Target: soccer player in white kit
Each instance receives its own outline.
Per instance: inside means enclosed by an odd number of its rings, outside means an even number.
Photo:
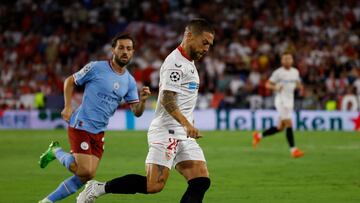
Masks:
[[[292,54],[288,53],[281,54],[281,62],[282,66],[276,70],[275,70],[266,84],[266,88],[273,90],[275,93],[275,107],[279,114],[279,123],[277,127],[273,126],[266,130],[262,133],[254,132],[253,137],[253,143],[254,149],[262,138],[275,134],[285,129],[286,129],[286,136],[290,149],[291,156],[294,158],[302,157],[305,154],[295,146],[295,144],[292,126],[292,117],[294,105],[294,92],[296,88],[300,89],[300,93],[304,90],[299,76],[299,72],[296,68],[292,67],[293,63],[293,58]]]
[[[199,76],[194,61],[202,58],[208,51],[214,40],[214,29],[205,19],[193,19],[186,26],[183,39],[180,45],[168,55],[161,67],[160,71],[159,96],[155,112],[155,116],[148,130],[148,137],[149,151],[146,160],[146,176],[131,174],[102,183],[97,181],[89,181],[83,192],[79,194],[77,202],[94,202],[96,198],[106,193],[121,194],[131,194],[140,193],[147,194],[160,192],[164,187],[169,175],[171,168],[174,167],[180,174],[184,176],[188,183],[188,187],[181,199],[179,203],[201,203],[207,190],[210,186],[210,181],[205,159],[203,152],[195,139],[201,137],[199,130],[194,127],[193,113],[196,103],[199,85]],[[167,202],[175,202],[173,199]]]

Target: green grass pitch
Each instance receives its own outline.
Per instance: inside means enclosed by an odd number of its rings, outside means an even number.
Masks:
[[[213,131],[202,133],[206,136],[199,141],[207,158],[212,184],[206,195],[204,203],[246,203],[250,202],[263,203],[293,203],[343,203],[360,202],[360,132],[296,132],[296,139],[297,145],[306,152],[305,156],[297,160],[290,158],[284,134],[280,134],[262,141],[256,150],[252,149],[250,132]],[[60,182],[72,175],[56,161],[52,163],[45,169],[40,169],[38,162],[39,155],[46,149],[51,140],[59,140],[65,149],[69,149],[66,132],[62,130],[33,131],[28,130],[0,131],[0,203],[18,203],[37,202],[58,186]],[[106,148],[95,179],[103,181],[130,173],[144,174],[144,162],[147,152],[146,132],[140,131],[106,132]],[[179,201],[187,185],[184,179],[173,169],[165,188],[161,193],[150,195],[109,195],[99,198],[96,202],[147,203],[175,203]],[[77,194],[69,197],[61,202],[74,202]]]

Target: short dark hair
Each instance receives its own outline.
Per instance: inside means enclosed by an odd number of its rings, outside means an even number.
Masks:
[[[133,48],[135,48],[135,43],[134,39],[128,34],[126,33],[122,33],[117,35],[111,40],[111,45],[114,49],[115,48],[118,40],[121,40],[126,39],[131,40],[133,44]]]
[[[196,19],[192,19],[187,25],[186,28],[190,30],[190,31],[196,35],[201,34],[204,32],[208,32],[212,34],[215,34],[215,31],[213,26],[206,20],[202,18],[194,18]]]
[[[285,55],[289,55],[293,56],[293,53],[289,51],[284,51],[286,52],[281,53],[281,57]]]

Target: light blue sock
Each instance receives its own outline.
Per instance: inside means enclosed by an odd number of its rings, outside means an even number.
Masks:
[[[72,164],[75,160],[74,156],[72,154],[65,152],[64,152],[62,148],[57,148],[55,152],[55,155],[56,157],[62,165],[63,165],[67,168],[70,169],[71,162]]]
[[[59,200],[63,199],[69,196],[74,193],[85,184],[83,183],[82,183],[78,176],[75,175],[71,177],[62,182],[55,191],[54,191],[49,195],[47,197],[50,201],[55,202]]]

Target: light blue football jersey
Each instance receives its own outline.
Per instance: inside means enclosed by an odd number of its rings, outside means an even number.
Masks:
[[[110,61],[95,61],[87,64],[79,71],[74,74],[73,75],[76,85],[85,87],[81,105],[73,112],[70,121],[70,126],[79,129],[84,130],[91,133],[96,134],[105,130],[109,121],[109,119],[115,112],[119,104],[123,100],[128,103],[135,103],[139,101],[138,91],[135,80],[131,74],[127,70],[122,74],[115,72],[111,66]]]

